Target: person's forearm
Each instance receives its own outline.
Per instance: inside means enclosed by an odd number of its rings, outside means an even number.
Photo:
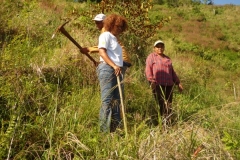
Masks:
[[[106,50],[101,48],[100,50],[99,48],[99,54],[105,62],[109,65],[114,68],[116,65],[109,57],[106,52]]]
[[[148,63],[145,69],[145,73],[146,77],[149,82],[155,82],[155,79],[152,72],[154,70],[150,67],[148,67]]]
[[[174,68],[172,72],[173,73],[172,77],[173,75],[173,80],[176,85],[178,85],[180,82],[180,80],[177,75],[175,71],[174,72]]]
[[[89,52],[92,53],[99,53],[99,51],[98,46],[94,46],[92,47],[88,47]]]

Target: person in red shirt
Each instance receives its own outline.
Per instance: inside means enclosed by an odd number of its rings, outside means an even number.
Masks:
[[[159,105],[160,109],[160,114],[163,119],[163,123],[165,121],[169,123],[170,123],[171,119],[170,118],[172,114],[171,112],[172,112],[171,106],[173,95],[173,89],[175,85],[177,85],[180,92],[182,92],[183,88],[178,77],[173,68],[172,62],[170,58],[164,54],[165,46],[164,42],[160,40],[159,40],[154,43],[154,52],[148,55],[146,62],[145,73],[146,77],[150,84],[151,89],[154,96]]]

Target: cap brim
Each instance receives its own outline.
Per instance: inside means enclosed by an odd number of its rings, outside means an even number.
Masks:
[[[92,20],[97,21],[103,21],[103,19],[99,19],[95,18]]]
[[[157,41],[154,43],[154,47],[158,44],[164,44],[164,42],[162,41]]]

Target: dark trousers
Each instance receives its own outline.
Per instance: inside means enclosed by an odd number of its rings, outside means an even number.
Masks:
[[[160,113],[162,117],[162,118],[166,118],[169,119],[169,117],[171,114],[172,110],[171,106],[173,97],[173,86],[167,86],[157,85],[155,89],[152,90],[154,96],[159,105],[160,109]]]

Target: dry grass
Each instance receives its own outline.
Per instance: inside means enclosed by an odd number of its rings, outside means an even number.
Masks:
[[[206,48],[219,49],[223,49],[229,46],[229,47],[233,49],[237,49],[239,44],[235,44],[234,41],[230,41],[226,38],[230,36],[235,37],[237,35],[230,35],[235,32],[238,35],[236,24],[237,20],[237,15],[240,7],[234,6],[229,6],[229,8],[226,7],[223,9],[223,7],[209,6],[205,6],[199,9],[199,15],[193,15],[193,9],[189,7],[185,8],[184,7],[173,10],[176,12],[168,11],[161,7],[161,13],[167,16],[171,15],[172,20],[161,29],[161,32],[171,32],[174,37],[179,38],[186,42],[195,44]],[[225,15],[214,15],[214,10],[216,13],[216,10],[225,10],[224,13],[219,13]],[[199,16],[203,16],[207,20],[201,20]]]
[[[193,122],[189,122],[178,126],[175,128],[164,132],[160,132],[157,130],[152,130],[147,138],[141,142],[138,153],[140,159],[148,160],[153,159],[177,159],[179,160],[195,158],[200,159],[231,159],[231,154],[227,151],[223,150],[224,147],[221,141],[219,133],[204,128]]]
[[[78,4],[59,0],[51,1],[44,0],[37,3],[41,8],[34,2],[37,12],[25,12],[26,18],[21,20],[17,15],[11,23],[15,28],[20,21],[23,26],[23,35],[28,28],[28,34],[42,36],[46,44],[40,39],[35,43],[39,46],[34,53],[33,58],[27,55],[28,59],[24,61],[31,63],[29,68],[12,69],[8,72],[2,71],[0,73],[3,82],[1,89],[6,92],[0,97],[5,106],[2,108],[6,113],[3,121],[6,128],[1,128],[4,136],[4,129],[7,129],[9,119],[6,115],[11,113],[5,107],[9,107],[8,101],[15,104],[17,100],[19,108],[25,109],[17,132],[14,140],[12,157],[18,159],[32,157],[40,159],[72,159],[73,153],[75,159],[182,159],[232,159],[237,151],[234,145],[230,151],[225,148],[228,141],[223,144],[222,137],[222,130],[228,132],[232,138],[239,138],[239,81],[237,76],[213,66],[214,62],[208,62],[196,56],[186,52],[178,53],[175,48],[177,38],[181,42],[193,43],[203,47],[220,48],[229,44],[222,44],[225,34],[221,24],[216,24],[220,16],[206,21],[201,21],[202,16],[192,17],[187,15],[192,8],[183,8],[184,13],[182,17],[177,16],[174,9],[162,8],[161,13],[172,15],[172,21],[161,30],[170,36],[165,41],[167,45],[166,52],[172,59],[175,69],[180,77],[186,90],[183,94],[176,94],[174,101],[176,105],[179,119],[173,127],[161,132],[161,127],[152,128],[147,125],[151,107],[155,107],[149,86],[144,76],[144,57],[138,57],[139,63],[130,68],[127,72],[125,83],[126,88],[125,99],[129,129],[129,138],[125,139],[117,134],[98,134],[98,113],[100,102],[95,68],[89,64],[90,62],[85,56],[80,54],[77,48],[67,39],[61,35],[50,41],[51,34],[63,19],[57,19],[65,16],[76,17],[75,12]],[[77,23],[81,23],[80,19],[70,23],[66,28],[69,32],[83,47],[96,45],[98,33],[83,30]],[[25,47],[20,42],[8,47],[9,51],[3,54],[19,51],[18,56],[26,53],[21,49]],[[239,10],[233,7],[229,7],[227,20],[232,26],[237,19],[229,16]],[[212,103],[221,104],[234,98],[232,82],[234,82],[237,96],[233,103],[225,104],[211,107]],[[34,72],[43,74],[48,79],[42,83],[42,78],[36,76]],[[206,76],[206,68],[210,68],[211,74]],[[15,63],[14,58],[9,62],[6,57],[6,62]],[[236,44],[232,44],[234,49],[238,43],[236,39]],[[204,80],[208,83],[203,87]],[[1,65],[7,68],[11,65]],[[132,53],[135,57],[138,53]],[[25,48],[29,47],[27,42]],[[97,60],[99,55],[95,55]],[[54,126],[52,122],[54,116]],[[7,144],[3,147],[7,149]],[[46,50],[42,49],[47,46]],[[234,12],[230,12],[231,8]]]

